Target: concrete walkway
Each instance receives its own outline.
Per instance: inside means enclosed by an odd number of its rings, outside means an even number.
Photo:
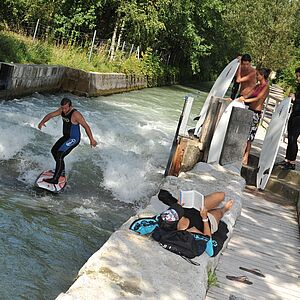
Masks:
[[[287,299],[289,300],[300,299],[300,259],[299,251],[300,245],[298,224],[296,220],[296,215],[295,205],[291,202],[268,195],[264,194],[264,198],[252,191],[252,194],[245,192],[242,213],[236,224],[234,234],[226,250],[221,257],[216,271],[217,279],[217,285],[209,289],[206,300],[242,299]],[[238,276],[242,275],[246,275],[253,284],[249,285],[243,283],[227,280],[226,275]],[[244,267],[252,269],[258,269],[265,275],[265,279],[250,273],[240,270],[239,267]]]
[[[244,192],[242,213],[236,224],[233,236],[228,245],[228,247],[221,257],[216,271],[217,279],[217,285],[210,288],[207,294],[206,300],[220,300],[229,299],[233,300],[252,299],[274,299],[278,300],[287,299],[289,300],[300,299],[300,250],[299,225],[296,220],[296,208],[294,202],[283,198],[278,197],[269,192],[258,192],[255,187],[251,188],[248,187]],[[266,130],[260,127],[253,145],[252,153],[255,153],[259,155]],[[249,285],[243,283],[227,280],[226,275],[238,276],[246,275],[253,284]],[[265,278],[259,277],[248,272],[240,270],[239,267],[244,267],[252,269],[259,269],[265,276]],[[284,159],[287,144],[282,140],[278,153],[277,161]],[[300,171],[299,160],[300,156],[298,151],[296,170]]]

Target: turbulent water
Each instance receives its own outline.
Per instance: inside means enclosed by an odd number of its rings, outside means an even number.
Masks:
[[[206,94],[183,86],[172,87],[154,88],[111,96],[88,99],[65,94],[51,95],[36,94],[19,100],[0,102],[0,193],[0,289],[1,299],[52,299],[70,286],[80,268],[92,253],[99,249],[112,233],[141,206],[145,205],[152,195],[156,194],[162,182],[170,147],[183,104],[183,96],[192,93],[195,97],[192,116],[198,113]],[[68,185],[63,194],[55,195],[34,188],[34,181],[42,170],[54,168],[54,162],[50,150],[54,142],[61,136],[62,122],[60,118],[51,119],[41,131],[36,126],[45,114],[57,108],[63,96],[71,97],[74,105],[84,116],[88,122],[98,143],[97,147],[92,149],[82,127],[82,143],[65,159]],[[196,122],[189,121],[191,126]]]

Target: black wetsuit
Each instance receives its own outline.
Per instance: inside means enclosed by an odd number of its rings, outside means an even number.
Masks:
[[[77,109],[72,109],[69,113],[65,114],[62,112],[61,114],[63,122],[63,135],[54,145],[51,150],[51,152],[56,162],[56,166],[55,171],[53,178],[53,183],[57,183],[60,176],[65,174],[65,168],[64,157],[70,153],[80,142],[80,124],[72,124],[71,119],[72,115]]]
[[[300,134],[300,84],[299,82],[295,95],[295,100],[293,103],[293,108],[288,123],[288,144],[286,152],[286,159],[290,161],[295,161],[297,156],[298,151],[298,147],[297,140]]]

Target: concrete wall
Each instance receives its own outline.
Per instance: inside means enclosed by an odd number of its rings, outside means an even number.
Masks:
[[[222,145],[222,150],[220,158],[220,165],[223,165],[236,162],[242,162],[242,160],[249,133],[251,126],[253,116],[253,112],[251,110],[235,107],[233,107],[227,129],[223,146]]]
[[[61,84],[63,76],[64,76],[65,68],[59,66],[37,65],[27,65],[17,64],[1,63],[0,68],[0,98],[5,100],[17,97],[20,97],[31,94],[35,92],[53,92],[57,91],[61,88]]]
[[[48,92],[65,91],[89,97],[101,95],[106,95],[140,89],[147,87],[147,82],[145,76],[129,75],[118,73],[105,73],[87,72],[80,70],[59,66],[19,64],[0,63],[0,99],[6,100],[31,94],[35,92]]]
[[[147,87],[147,83],[144,76],[128,75],[121,73],[108,73],[86,72],[85,71],[68,68],[66,68],[64,79],[62,83],[62,90],[82,95],[89,97],[101,95],[105,95],[129,91],[133,90],[140,89]]]

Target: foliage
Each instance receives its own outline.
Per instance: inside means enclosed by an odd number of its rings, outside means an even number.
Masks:
[[[48,62],[51,55],[51,49],[44,43],[33,43],[27,39],[21,36],[15,34],[11,34],[4,32],[0,32],[0,61],[6,62],[25,63],[30,63],[43,64]]]
[[[269,0],[251,0],[235,1],[228,1],[225,19],[227,23],[227,28],[231,29],[236,37],[236,39],[240,41],[239,50],[242,53],[250,53],[254,58],[256,64],[276,70],[285,67],[292,58],[295,48],[295,39],[298,25],[296,22],[296,12],[300,2],[297,0],[277,0],[273,1]]]
[[[90,63],[88,60],[89,50],[68,45],[55,46],[42,41],[32,42],[32,40],[21,35],[2,31],[0,34],[0,61],[6,62],[25,63],[36,63],[58,65],[62,65],[87,71],[106,72],[122,72],[128,74],[144,75],[148,77],[150,83],[155,79],[165,79],[170,76],[175,77],[176,71],[172,67],[164,65],[157,56],[153,54],[151,49],[147,49],[146,53],[142,54],[142,59],[138,59],[135,54],[127,58],[122,51],[117,52],[114,62],[109,62],[105,53],[99,52],[93,55]]]
[[[208,288],[210,288],[217,285],[217,278],[216,274],[214,270],[213,271],[209,270],[208,273]]]
[[[69,58],[74,61],[68,61],[68,55],[61,55],[60,62],[64,59],[66,64],[74,64],[77,59],[72,55],[76,53],[83,60],[82,64],[91,69],[102,69],[145,74],[150,77],[174,75],[176,69],[181,79],[198,79],[205,80],[214,78],[224,67],[231,60],[240,53],[250,53],[255,63],[276,70],[281,70],[280,80],[290,85],[288,69],[299,61],[297,57],[300,45],[300,34],[298,29],[297,18],[300,13],[300,0],[161,0],[17,0],[1,0],[0,5],[0,23],[13,30],[32,31],[39,18],[41,23],[40,27],[48,41],[52,40],[64,48],[74,46],[78,48],[74,53],[70,53]],[[98,39],[111,39],[112,61],[109,65],[105,58],[100,55],[89,64],[82,58],[87,55],[85,47],[89,44],[94,30],[96,30]],[[139,46],[144,58],[139,62],[134,55],[129,57],[117,51],[121,41],[129,45]],[[15,60],[29,54],[22,55],[20,51],[17,57],[13,57],[17,53],[9,54],[4,51],[2,55],[11,56]],[[47,52],[40,56],[33,56],[35,61],[45,61]]]
[[[289,94],[290,92],[294,92],[296,87],[297,83],[295,76],[295,69],[299,67],[300,67],[300,49],[298,49],[294,58],[294,59],[289,62],[286,68],[278,70],[276,78],[276,83],[283,87],[286,91],[286,94]]]

